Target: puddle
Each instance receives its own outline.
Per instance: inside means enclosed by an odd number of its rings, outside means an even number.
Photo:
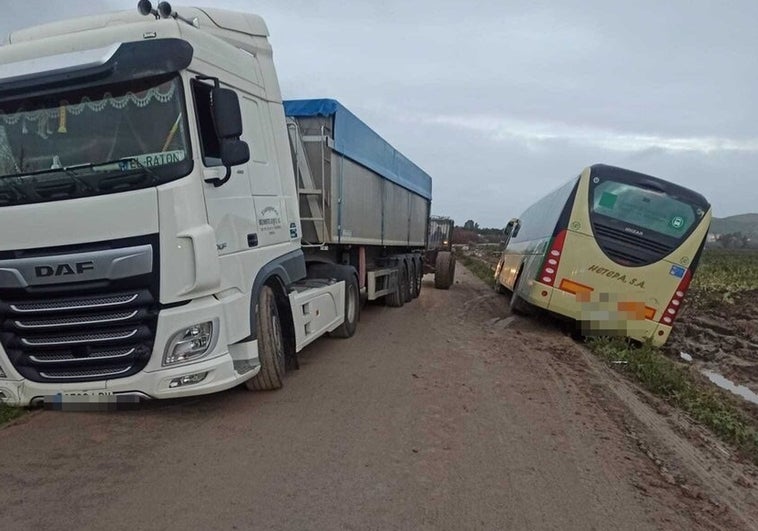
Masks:
[[[684,352],[680,352],[680,358],[688,362],[692,362],[693,360],[692,356],[689,354]]]
[[[758,405],[758,394],[757,394],[745,386],[735,384],[735,383],[721,375],[712,371],[703,369],[702,372],[709,380],[718,386],[735,394],[754,404]]]

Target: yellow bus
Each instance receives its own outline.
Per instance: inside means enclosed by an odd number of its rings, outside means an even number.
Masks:
[[[643,342],[649,339],[656,345],[665,344],[701,256],[711,221],[711,206],[703,196],[686,188],[655,177],[612,166],[598,164],[586,168],[580,175],[535,203],[518,218],[510,221],[505,230],[505,247],[495,272],[496,290],[511,293],[511,309],[516,313],[528,313],[533,306],[573,319],[583,335],[625,336]]]

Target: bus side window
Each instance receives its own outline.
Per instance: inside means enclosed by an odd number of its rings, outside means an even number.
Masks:
[[[211,107],[211,91],[213,87],[211,85],[194,80],[192,80],[192,88],[195,104],[196,112],[204,165],[208,167],[222,166],[220,151],[220,143],[215,130]]]

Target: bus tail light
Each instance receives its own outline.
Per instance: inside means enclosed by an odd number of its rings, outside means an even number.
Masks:
[[[591,287],[565,278],[560,281],[559,289],[566,292],[576,295],[576,300],[580,302],[590,302],[590,294],[595,290]]]
[[[665,310],[659,322],[666,325],[671,326],[673,323],[681,307],[685,295],[689,286],[692,276],[691,271],[687,270]]]
[[[541,269],[541,273],[539,279],[540,282],[549,286],[553,286],[554,285],[566,237],[567,231],[563,230],[553,240],[552,245],[546,256],[545,260]]]

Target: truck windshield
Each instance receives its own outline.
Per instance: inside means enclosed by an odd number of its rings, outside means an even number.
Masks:
[[[35,183],[48,176],[57,178],[72,173],[67,169],[85,166],[96,169],[103,176],[113,169],[117,170],[125,165],[103,165],[101,163],[126,159],[132,162],[128,166],[147,169],[165,181],[187,174],[190,169],[182,162],[190,160],[185,118],[183,94],[178,76],[171,79],[133,80],[127,84],[93,87],[68,93],[36,97],[0,103],[0,189],[10,187],[9,181],[36,175]]]

